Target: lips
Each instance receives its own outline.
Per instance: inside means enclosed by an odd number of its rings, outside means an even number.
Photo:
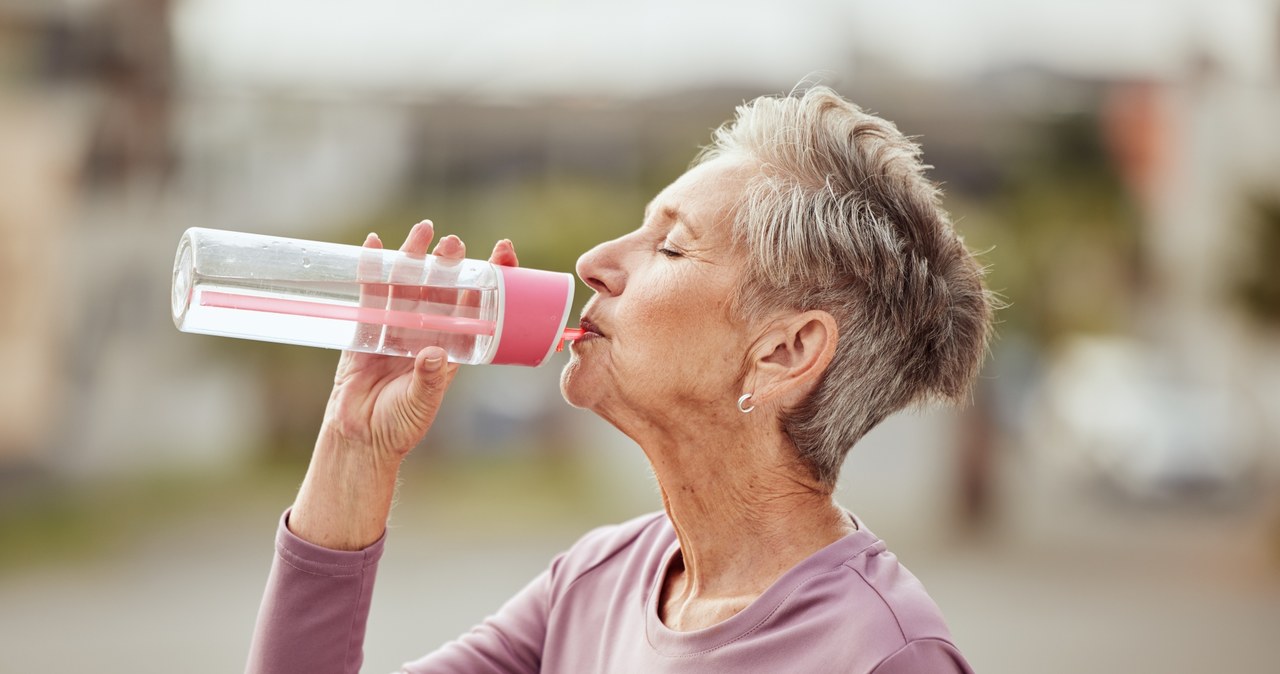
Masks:
[[[585,331],[584,337],[588,337],[592,335],[603,337],[606,335],[588,318],[584,317],[579,321],[579,327]]]

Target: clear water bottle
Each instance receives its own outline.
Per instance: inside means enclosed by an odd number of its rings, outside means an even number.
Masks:
[[[570,274],[501,266],[474,260],[452,260],[398,251],[199,228],[191,228],[183,234],[176,253],[172,289],[172,311],[175,324],[181,331],[409,357],[432,344],[444,348],[453,363],[540,365],[566,340],[581,335],[577,328],[565,329],[574,291],[574,278]]]

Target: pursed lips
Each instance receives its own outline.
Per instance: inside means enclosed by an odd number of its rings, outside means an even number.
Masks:
[[[584,337],[588,337],[590,335],[601,337],[605,337],[604,333],[599,328],[595,323],[585,316],[583,316],[579,323],[579,327],[585,331]]]

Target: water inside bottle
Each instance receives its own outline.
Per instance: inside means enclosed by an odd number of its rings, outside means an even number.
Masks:
[[[409,284],[362,284],[355,282],[276,281],[259,279],[228,279],[203,277],[189,289],[190,297],[179,323],[183,330],[228,336],[411,357],[427,346],[441,346],[452,362],[473,363],[482,362],[494,340],[497,290]]]

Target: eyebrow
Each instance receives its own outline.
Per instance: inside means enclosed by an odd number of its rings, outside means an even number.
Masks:
[[[687,215],[687,213],[674,206],[668,205],[662,207],[662,214],[665,219],[676,221],[682,224],[685,228],[689,230],[695,239],[699,238],[701,234],[701,230]],[[652,212],[654,208],[654,202],[651,202],[645,206],[644,218],[647,222],[652,216]]]
[[[690,234],[694,240],[700,239],[704,233],[702,228],[696,221],[689,217],[687,212],[681,210],[675,207],[668,207],[664,209],[664,214],[672,220],[679,222]]]
[[[645,205],[643,213],[643,220],[647,221],[650,219],[654,206],[656,199],[650,201]]]

